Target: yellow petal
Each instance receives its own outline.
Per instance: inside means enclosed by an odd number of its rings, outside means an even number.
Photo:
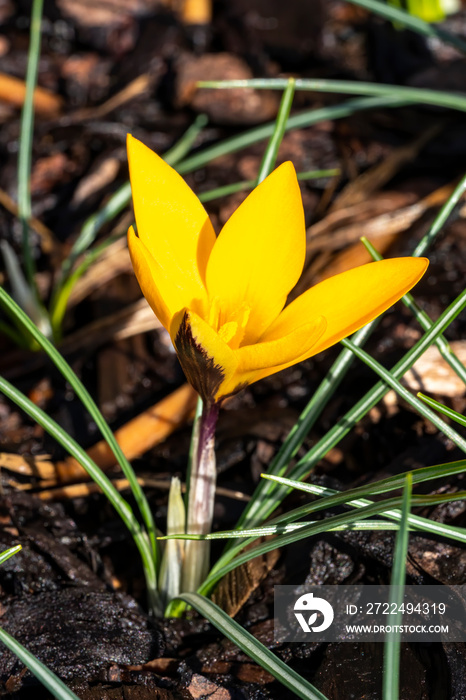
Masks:
[[[229,381],[234,374],[238,363],[234,352],[222,339],[200,316],[188,309],[183,309],[174,316],[170,330],[170,334],[180,362],[187,379],[205,402],[210,403],[218,396],[220,387],[225,381]]]
[[[169,331],[172,318],[175,313],[189,304],[192,309],[202,313],[204,298],[192,299],[191,294],[183,287],[177,284],[154,259],[142,241],[136,235],[132,226],[128,231],[128,246],[134,271],[144,295],[157,317],[165,328]]]
[[[138,140],[128,134],[127,145],[131,185],[138,236],[148,249],[152,256],[172,279],[186,290],[187,294],[196,299],[205,294],[205,272],[208,258],[216,239],[212,225],[204,208],[196,196],[178,173],[153,152]]]
[[[255,371],[296,362],[312,348],[324,332],[327,325],[326,320],[322,315],[308,323],[304,324],[287,335],[277,340],[262,342],[242,347],[235,351],[238,359],[238,372],[244,372]]]
[[[416,284],[424,273],[428,265],[428,259],[407,257],[383,260],[358,267],[325,280],[305,292],[288,306],[284,310],[263,336],[262,341],[276,340],[289,332],[295,327],[317,314],[323,314],[327,321],[327,328],[312,350],[312,355],[316,354],[356,331],[390,307]]]
[[[324,317],[320,316],[295,329],[289,334],[277,340],[259,343],[242,347],[234,351],[238,362],[238,366],[234,375],[229,382],[225,381],[221,388],[221,395],[234,393],[244,386],[294,364],[311,355],[314,346],[325,331],[327,323]]]
[[[246,306],[251,308],[242,344],[250,344],[258,339],[283,308],[288,294],[298,280],[304,263],[305,249],[305,231],[304,216],[300,191],[293,165],[289,162],[280,166],[253,191],[234,213],[223,228],[215,244],[209,259],[206,276],[210,298],[217,298],[222,311],[219,326],[231,320],[240,308]]]
[[[135,234],[133,227],[130,227],[128,231],[128,244],[132,265],[141,290],[152,309],[159,320],[165,328],[169,329],[172,313],[163,298],[154,280],[159,278],[160,268],[154,260],[147,249],[139,238]]]

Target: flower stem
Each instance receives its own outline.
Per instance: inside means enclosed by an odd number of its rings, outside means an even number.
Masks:
[[[187,534],[207,534],[211,532],[215,494],[216,477],[215,448],[215,431],[219,410],[219,403],[204,403],[199,428],[198,441],[192,462],[189,489],[187,524]],[[195,591],[200,586],[209,571],[210,542],[191,540],[186,542],[185,555],[182,579],[182,592]]]

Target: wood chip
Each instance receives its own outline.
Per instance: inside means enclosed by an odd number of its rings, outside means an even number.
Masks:
[[[58,184],[63,185],[71,180],[76,171],[76,164],[64,153],[58,150],[56,150],[36,160],[35,161],[32,168],[30,180],[31,193],[32,197],[40,197],[45,195],[52,191]]]
[[[465,385],[453,370],[442,357],[436,346],[431,346],[404,376],[402,382],[413,391],[428,394],[435,394],[452,398],[464,396],[466,389]],[[460,340],[449,343],[451,348],[462,364],[466,366],[466,341]]]
[[[127,17],[136,16],[149,13],[155,9],[161,0],[57,0],[57,4],[60,10],[65,16],[70,18],[80,26],[85,27],[106,27],[121,26],[125,21]]]
[[[232,124],[256,124],[275,117],[278,109],[278,95],[272,91],[258,90],[251,88],[216,89],[216,90],[197,88],[197,82],[203,80],[216,80],[249,79],[253,77],[250,68],[242,59],[235,55],[226,53],[206,54],[199,57],[188,54],[179,59],[177,66],[176,100],[179,106],[188,105],[195,110],[207,114],[215,123]]]
[[[44,480],[53,479],[55,476],[55,465],[46,455],[34,456],[27,456],[2,452],[0,455],[0,469],[5,469],[16,474],[29,477],[36,477]]]
[[[187,689],[194,700],[204,700],[205,698],[209,698],[209,700],[232,700],[232,694],[225,688],[223,688],[212,681],[197,673],[192,676],[191,681]]]

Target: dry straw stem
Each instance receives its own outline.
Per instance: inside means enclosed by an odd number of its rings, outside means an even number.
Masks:
[[[99,257],[85,272],[74,285],[68,301],[68,307],[74,306],[80,302],[90,294],[106,285],[118,275],[132,272],[132,267],[127,247],[125,238],[121,237],[116,240],[103,250]],[[132,215],[128,224],[132,222]]]
[[[415,140],[396,148],[381,161],[368,169],[347,184],[335,198],[330,207],[331,212],[353,205],[367,201],[369,195],[380,189],[400,171],[404,165],[413,161],[419,154],[423,147],[443,130],[443,125],[436,124],[424,130]]]
[[[363,236],[370,238],[375,238],[389,234],[394,234],[405,230],[425,213],[428,209],[440,206],[446,202],[454,190],[456,183],[441,187],[419,201],[395,211],[385,212],[369,220],[343,226],[333,231],[331,237],[327,236],[332,227],[332,221],[336,222],[344,217],[346,210],[340,210],[331,214],[322,222],[311,227],[308,232],[307,254],[322,249],[336,249],[358,240]]]
[[[74,353],[84,348],[100,346],[110,341],[113,342],[123,340],[153,330],[160,329],[161,325],[144,299],[140,299],[132,304],[107,316],[96,320],[67,336],[60,345],[60,350],[63,354]]]
[[[436,190],[418,202],[408,203],[411,195],[398,193],[387,193],[374,196],[367,202],[363,202],[330,212],[326,217],[309,228],[307,232],[307,263],[302,276],[292,294],[292,298],[302,293],[313,284],[358,266],[371,262],[372,258],[359,241],[363,235],[372,242],[376,242],[380,252],[385,253],[401,234],[408,230],[412,224],[428,211],[444,204],[451,195],[457,183],[452,183]],[[336,257],[332,251],[345,248]]]
[[[76,123],[92,119],[100,119],[105,117],[112,112],[130,101],[143,95],[149,91],[155,81],[155,76],[147,73],[140,75],[130,82],[124,88],[97,107],[85,108],[77,111],[65,118],[66,123]]]
[[[72,484],[73,485],[55,487],[56,480],[48,482],[40,482],[38,486],[40,489],[42,486],[49,487],[39,491],[37,495],[44,501],[55,501],[73,499],[79,497],[86,497],[94,493],[98,493],[101,491],[99,486],[95,482]],[[150,477],[138,477],[138,482],[142,487],[168,491],[170,487],[170,480],[165,479],[154,479]],[[250,497],[242,492],[221,487],[216,488],[217,495],[228,499],[245,502],[249,501]],[[123,478],[111,480],[113,485],[118,491],[128,490],[130,487],[129,481]],[[20,490],[31,490],[30,484],[19,484],[10,480],[10,484]],[[186,493],[186,485],[182,482],[181,487],[181,493]]]

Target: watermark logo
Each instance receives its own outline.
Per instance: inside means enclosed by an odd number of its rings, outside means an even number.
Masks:
[[[275,586],[274,638],[278,643],[291,642],[385,642],[388,634],[400,633],[402,641],[426,643],[439,642],[466,642],[466,584],[461,586],[431,585],[403,585],[403,596],[395,597],[393,587],[380,585],[322,585]]]
[[[294,606],[294,614],[299,623],[302,630],[307,633],[314,632],[321,632],[329,628],[333,621],[334,617],[334,612],[332,607],[329,602],[322,598],[316,596],[311,592],[303,595],[299,597]],[[314,626],[318,618],[318,613],[321,613],[323,619],[320,625]],[[303,613],[308,613],[307,621]]]

